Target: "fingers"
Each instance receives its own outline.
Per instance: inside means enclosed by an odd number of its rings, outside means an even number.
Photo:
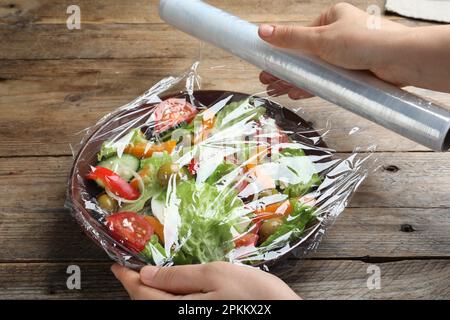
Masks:
[[[292,88],[293,87],[289,84],[281,80],[278,80],[274,82],[270,84],[269,84],[266,90],[268,95],[273,96],[279,96],[287,94]]]
[[[262,83],[266,85],[267,85],[273,82],[277,81],[281,80],[280,79],[268,73],[263,71],[264,72],[261,72],[259,77],[261,82]]]
[[[307,99],[308,98],[314,97],[315,96],[306,91],[302,89],[296,88],[292,88],[288,93],[289,98],[293,100]]]
[[[213,290],[213,286],[210,280],[205,275],[203,271],[204,267],[203,265],[187,265],[183,266],[163,267],[148,266],[142,267],[140,274],[141,280],[144,284],[153,288],[172,293],[177,294],[206,293]]]
[[[286,82],[281,80],[274,76],[266,72],[261,72],[260,75],[260,81],[264,84],[268,85],[266,92],[271,96],[278,96],[282,95],[287,94],[293,89],[293,86]]]
[[[327,26],[307,27],[284,25],[270,25],[264,24],[259,27],[259,35],[262,39],[271,44],[278,47],[285,48],[302,50],[311,54],[320,55],[321,51],[321,41],[323,32],[326,30]]]
[[[353,16],[357,13],[365,13],[361,10],[348,3],[342,2],[344,3],[338,3],[332,6],[327,8],[323,11],[321,13],[318,17],[314,19],[310,25],[310,27],[323,26],[331,24],[346,16]]]
[[[122,284],[132,299],[141,300],[164,300],[177,298],[177,297],[162,291],[152,288],[147,287],[142,284],[139,273],[124,267],[117,264],[114,264],[111,268],[111,270],[115,276]]]
[[[266,85],[268,85],[267,89],[267,93],[272,96],[278,96],[288,94],[289,97],[294,100],[304,99],[309,98],[314,96],[306,91],[302,89],[297,88],[284,81],[282,81],[276,77],[268,73],[263,71],[261,72],[259,77],[261,82]]]

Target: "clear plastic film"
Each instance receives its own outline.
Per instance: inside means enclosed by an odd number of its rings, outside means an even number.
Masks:
[[[374,165],[373,145],[355,147],[355,152],[338,155],[328,143],[326,137],[331,128],[313,128],[300,112],[295,112],[277,103],[264,92],[251,94],[214,90],[201,90],[197,62],[183,75],[164,78],[138,98],[104,117],[92,127],[85,130],[83,139],[76,149],[75,161],[70,177],[69,194],[67,204],[86,233],[106,251],[112,259],[129,267],[138,268],[146,264],[164,266],[221,261],[257,266],[267,266],[291,254],[301,257],[317,246],[326,229],[343,211],[352,195]]]

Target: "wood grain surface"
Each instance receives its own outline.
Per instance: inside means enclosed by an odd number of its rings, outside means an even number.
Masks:
[[[161,22],[157,13],[157,1],[149,0],[48,0],[0,0],[0,243],[0,299],[124,299],[129,297],[109,271],[111,262],[106,254],[85,236],[65,206],[67,180],[72,161],[72,152],[81,136],[77,133],[95,123],[100,117],[133,99],[163,77],[184,72],[199,56],[199,42]],[[325,140],[342,157],[346,157],[358,146],[362,150],[376,144],[376,165],[349,204],[348,208],[328,231],[318,249],[304,259],[289,258],[272,269],[305,299],[450,299],[450,153],[433,153],[427,149],[318,98],[295,102],[282,97],[277,100],[298,113],[317,128],[329,130]],[[212,0],[208,2],[256,23],[269,22],[307,24],[328,6],[339,1],[323,0],[314,1],[282,0],[276,2],[265,0]],[[259,70],[212,46],[204,46],[199,72],[202,76],[201,89],[221,89],[254,93],[264,89],[257,79]],[[70,31],[66,28],[67,7],[73,3],[81,7],[82,29]],[[82,273],[82,290],[68,290],[66,268],[72,264],[80,265]],[[450,95],[416,88],[407,89],[450,107]],[[381,289],[367,289],[368,267],[379,266],[381,274]],[[370,5],[377,4],[382,8],[385,1],[349,1],[364,10]],[[394,20],[413,26],[427,23],[389,15]]]
[[[448,298],[450,278],[450,260],[421,260],[389,262],[378,264],[382,278],[380,289],[368,289],[367,284],[369,264],[360,261],[344,260],[317,260],[287,261],[284,269],[276,270],[275,273],[290,284],[292,288],[306,299],[416,299],[420,297],[428,297],[434,299]],[[0,277],[2,281],[1,285],[0,298],[7,299],[15,298],[28,299],[123,299],[128,297],[125,291],[109,271],[110,263],[106,262],[91,262],[75,263],[80,267],[82,278],[81,290],[68,290],[66,286],[67,275],[66,270],[71,261],[62,263],[12,263],[0,264]]]

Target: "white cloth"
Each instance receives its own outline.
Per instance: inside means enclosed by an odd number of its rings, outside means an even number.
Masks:
[[[408,17],[429,20],[440,22],[445,22],[450,23],[450,0],[386,0],[386,4],[385,6],[386,10]]]

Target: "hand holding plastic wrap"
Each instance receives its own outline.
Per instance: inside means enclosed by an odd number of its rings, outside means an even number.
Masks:
[[[258,37],[258,26],[221,10],[200,0],[179,1],[175,0],[160,0],[159,13],[162,19],[172,26],[201,40],[214,45],[297,87],[342,107],[418,143],[437,151],[447,151],[450,147],[450,111],[443,106],[410,93],[382,80],[364,71],[347,70],[330,64],[316,57],[302,53],[275,48]]]
[[[259,266],[270,263],[291,252],[302,254],[316,247],[326,227],[343,211],[350,197],[367,174],[366,161],[372,153],[352,154],[340,158],[326,145],[318,132],[312,128],[299,116],[269,99],[254,95],[221,91],[194,91],[198,78],[194,66],[192,70],[181,76],[164,78],[141,97],[103,118],[94,126],[86,130],[86,135],[82,141],[71,173],[68,203],[74,215],[87,233],[115,260],[126,266],[137,268],[145,264],[165,266],[177,264],[205,263],[219,260]]]

